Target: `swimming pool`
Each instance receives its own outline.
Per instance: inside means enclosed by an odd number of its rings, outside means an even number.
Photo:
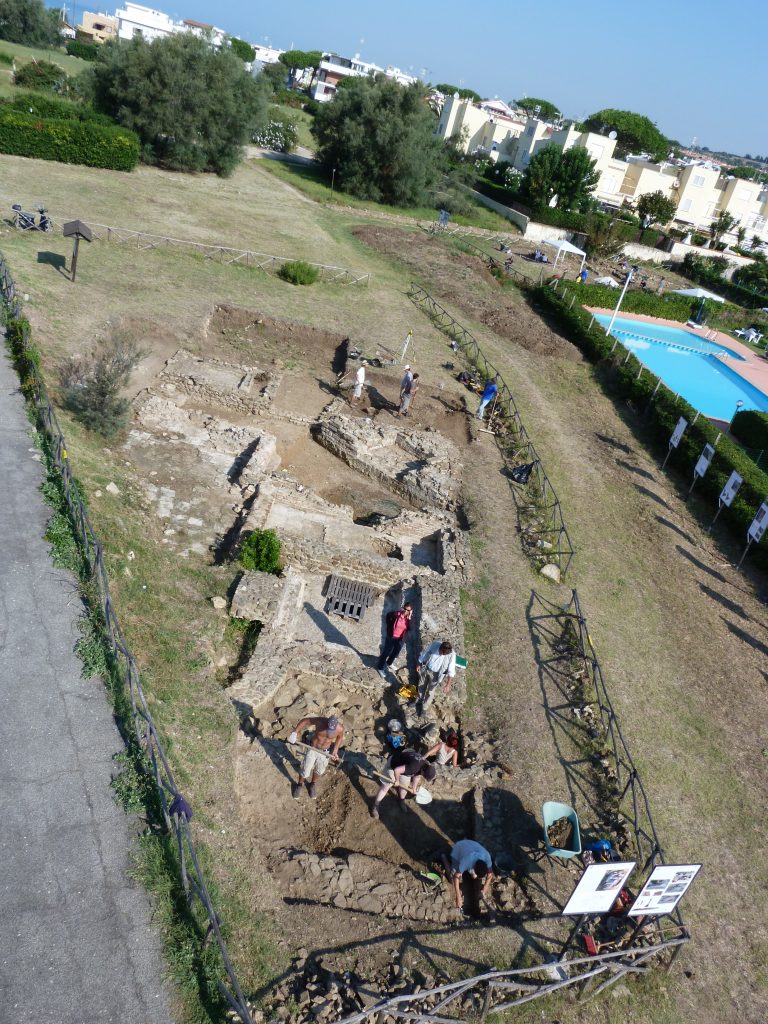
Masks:
[[[735,352],[684,329],[636,320],[617,318],[610,333],[630,349],[645,366],[663,380],[665,384],[703,414],[714,419],[730,421],[736,410],[737,402],[741,402],[744,409],[768,410],[768,396],[740,376],[734,367],[745,360]],[[610,315],[595,314],[596,320],[605,328],[610,321]]]

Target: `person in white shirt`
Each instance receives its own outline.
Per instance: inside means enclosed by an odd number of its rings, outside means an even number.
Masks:
[[[435,641],[426,648],[419,657],[416,669],[420,684],[419,691],[419,705],[421,713],[429,708],[435,696],[437,690],[445,681],[445,693],[449,692],[455,677],[456,667],[456,657],[452,645],[449,641]]]
[[[352,395],[351,404],[355,404],[362,397],[362,392],[366,377],[365,370],[366,361],[363,361],[356,372],[355,378],[355,382]]]

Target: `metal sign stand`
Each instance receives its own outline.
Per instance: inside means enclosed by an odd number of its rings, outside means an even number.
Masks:
[[[737,568],[740,568],[753,542],[751,537],[747,540],[747,544],[737,564]]]
[[[719,500],[718,509],[707,531],[710,534],[721,512],[723,507],[725,507],[724,503],[721,498]]]

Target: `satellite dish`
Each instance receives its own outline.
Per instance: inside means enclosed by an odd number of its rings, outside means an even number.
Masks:
[[[611,130],[613,131],[610,131],[608,136],[610,140],[615,140],[617,137],[617,133],[615,130]]]

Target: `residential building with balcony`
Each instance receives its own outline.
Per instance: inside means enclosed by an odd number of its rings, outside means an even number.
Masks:
[[[391,66],[384,68],[372,63],[361,60],[358,55],[350,59],[335,54],[325,53],[320,64],[311,96],[320,102],[327,102],[334,98],[339,81],[349,77],[371,77],[381,74],[398,82],[403,85],[409,85],[416,82],[418,78],[406,74],[399,69]]]
[[[90,37],[94,42],[99,44],[116,40],[118,33],[118,19],[114,16],[101,13],[96,13],[85,11],[82,17],[82,23],[77,26],[77,31]]]

